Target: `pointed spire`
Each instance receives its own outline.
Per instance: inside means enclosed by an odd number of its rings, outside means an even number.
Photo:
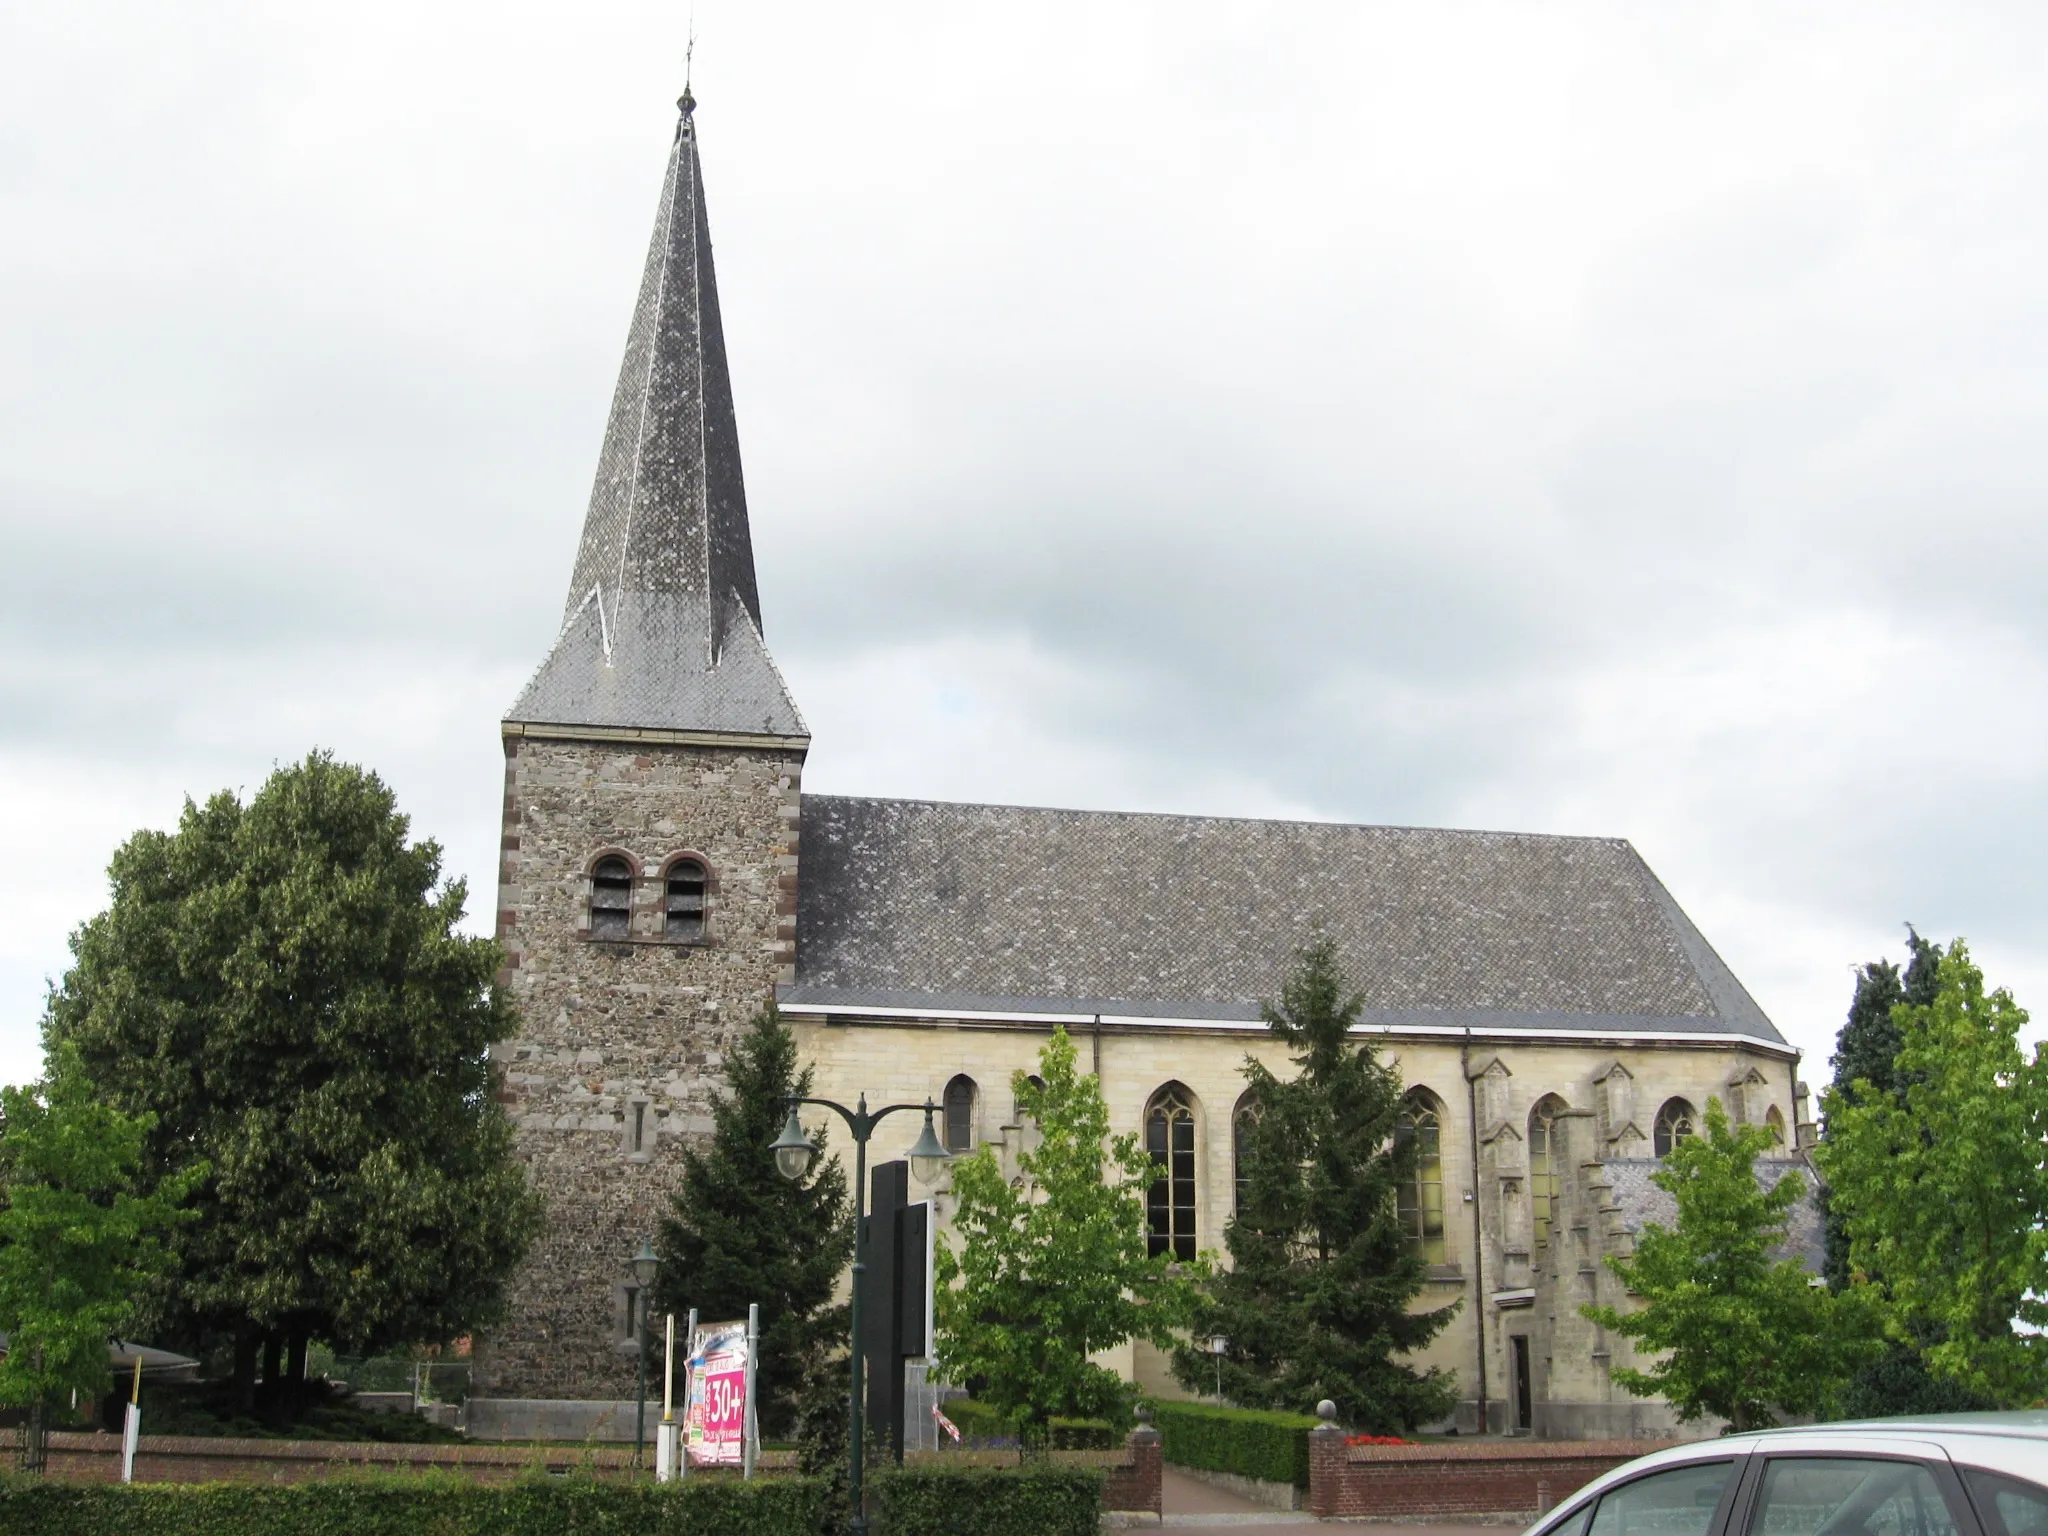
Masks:
[[[732,394],[716,287],[694,117],[696,102],[686,85],[646,261],[557,644],[507,719],[561,723],[802,735],[805,727],[765,650]]]

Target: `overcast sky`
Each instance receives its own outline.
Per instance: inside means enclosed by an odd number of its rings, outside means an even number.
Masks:
[[[2048,9],[1892,5],[808,4],[698,0],[695,88],[768,638],[816,735],[806,787],[821,791],[1620,835],[1632,840],[1823,1079],[1856,961],[1902,951],[1903,924],[1969,937],[1992,980],[2048,1011],[2044,394],[2048,394]],[[36,1072],[40,1002],[123,837],[320,745],[379,769],[489,914],[502,768],[497,723],[556,628],[682,85],[688,6],[15,4],[0,21],[0,1080]]]

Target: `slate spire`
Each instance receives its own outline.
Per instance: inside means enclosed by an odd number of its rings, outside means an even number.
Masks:
[[[694,114],[696,103],[686,88],[564,612],[563,633],[507,720],[799,736],[806,730],[762,642],[762,626],[730,380],[713,264]]]

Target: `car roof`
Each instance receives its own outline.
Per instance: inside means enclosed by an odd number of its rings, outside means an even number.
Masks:
[[[1941,1440],[1956,1434],[1997,1436],[2048,1440],[2048,1410],[1964,1413],[1829,1422],[1815,1425],[1764,1431],[1739,1438],[1773,1444],[1785,1438],[1817,1434],[1892,1434]]]

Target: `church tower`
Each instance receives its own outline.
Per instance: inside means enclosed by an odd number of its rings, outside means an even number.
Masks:
[[[680,1178],[680,1145],[709,1131],[708,1098],[731,1042],[794,965],[797,826],[807,729],[765,646],[691,98],[685,94],[557,641],[502,722],[506,769],[497,932],[508,953],[503,980],[521,1015],[517,1037],[496,1049],[502,1096],[535,1185],[548,1199],[547,1228],[513,1284],[507,1321],[476,1346],[472,1433],[493,1434],[493,1399],[622,1400],[634,1390],[633,1295],[628,1259],[664,1216]],[[589,1429],[547,1418],[536,1422],[578,1438]]]

